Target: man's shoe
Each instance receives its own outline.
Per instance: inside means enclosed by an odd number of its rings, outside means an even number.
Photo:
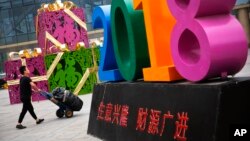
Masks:
[[[19,129],[25,129],[27,127],[25,126],[24,126],[20,124],[21,125],[16,125],[16,128]]]
[[[39,124],[44,121],[44,119],[40,119],[35,123],[38,124]]]

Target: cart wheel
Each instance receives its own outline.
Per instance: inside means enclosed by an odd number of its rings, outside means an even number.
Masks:
[[[56,111],[56,115],[58,118],[62,118],[64,115],[64,110],[59,109]]]
[[[73,111],[72,110],[68,110],[68,108],[65,112],[65,115],[67,118],[71,118],[73,115]]]

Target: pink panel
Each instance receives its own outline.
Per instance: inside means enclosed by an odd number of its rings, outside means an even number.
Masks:
[[[230,15],[232,9],[236,0],[167,0],[169,8],[174,16],[177,20],[177,23],[172,32],[171,39],[171,50],[175,66],[181,76],[188,80],[196,82],[215,77],[224,77],[228,75],[234,75],[242,69],[247,59],[247,38],[241,25],[234,16]]]
[[[226,14],[230,13],[232,9],[235,4],[236,0],[166,0],[168,3],[169,8],[174,16],[177,20],[183,20],[187,18],[202,17],[206,16],[222,14]]]
[[[47,75],[46,74],[46,71],[44,61],[44,57],[43,56],[32,58],[30,58],[26,59],[26,63],[28,68],[30,71],[30,77]],[[19,69],[21,65],[22,64],[20,59],[18,60],[6,61],[5,64],[6,80],[13,80],[20,79],[21,75],[19,71]],[[11,104],[21,103],[20,98],[19,83],[18,85],[14,85],[8,86],[10,103]],[[35,82],[39,88],[43,90],[48,91],[48,82],[46,81],[41,81],[39,82]],[[33,92],[32,97],[32,101],[37,101],[47,99],[45,98],[39,94]]]
[[[21,103],[20,97],[20,93],[19,84],[17,85],[12,85],[8,87],[9,93],[10,104],[14,104]],[[35,83],[38,87],[39,88],[45,91],[48,91],[48,82],[46,81],[41,81],[39,82],[35,82]],[[47,99],[45,98],[39,94],[34,92],[32,92],[32,101],[39,101]]]
[[[228,16],[222,15],[224,16],[215,16],[212,18],[204,18],[196,19],[188,23],[182,24],[181,23],[177,24],[173,31],[171,39],[171,49],[174,62],[177,69],[180,74],[185,78],[191,81],[199,81],[210,78],[230,75],[235,74],[240,71],[243,67],[246,61],[247,57],[247,42],[244,31],[241,26],[239,22],[233,16],[227,15]],[[231,36],[236,35],[238,36]]]
[[[26,59],[26,63],[28,68],[30,71],[30,77],[37,76],[41,76],[46,75],[46,70],[45,68],[44,57],[42,56],[39,57],[31,58]]]
[[[52,12],[44,12],[39,15],[38,16],[38,41],[39,47],[41,47],[44,53],[45,51],[45,31],[49,32],[52,36],[62,43],[66,43],[71,51],[75,50],[76,44],[79,42],[84,42],[87,47],[89,46],[88,38],[87,35],[87,31],[81,27],[70,17],[62,10],[58,11]],[[76,8],[71,10],[74,14],[78,16],[81,20],[85,22],[84,12],[82,8]],[[47,53],[51,53],[58,52],[58,50],[52,50],[52,52],[50,52],[49,47],[53,46],[52,42],[47,42]]]
[[[8,86],[9,95],[10,103],[10,104],[14,104],[21,103],[19,91],[21,91],[19,89],[19,85],[11,85],[13,86]]]
[[[21,64],[21,60],[14,60],[12,61],[6,61],[4,65],[5,65],[6,79],[7,80],[12,80],[19,79],[21,76],[19,71],[19,67],[20,67],[22,63]]]

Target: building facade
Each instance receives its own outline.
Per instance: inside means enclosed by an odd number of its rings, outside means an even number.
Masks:
[[[40,8],[41,4],[44,3],[50,3],[55,1],[53,0],[0,0],[0,63],[1,61],[0,68],[0,74],[3,70],[3,63],[7,58],[7,52],[12,51],[19,51],[20,49],[17,44],[21,44],[25,42],[31,42],[27,44],[26,48],[31,48],[36,46],[36,43],[31,43],[36,40],[35,31],[35,25],[34,21],[35,17],[37,14],[37,9]],[[92,12],[95,6],[102,5],[110,4],[112,0],[70,0],[73,2],[78,6],[84,8],[85,10],[85,15],[87,22],[88,31],[92,31]],[[4,47],[10,45],[14,45],[10,47],[8,48],[10,49]],[[64,0],[62,0],[63,3]]]

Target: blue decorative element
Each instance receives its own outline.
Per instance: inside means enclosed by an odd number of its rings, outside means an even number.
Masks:
[[[100,52],[101,58],[100,57],[99,75],[99,79],[102,81],[116,81],[123,80],[119,70],[118,69],[115,57],[114,52],[111,34],[110,20],[111,6],[112,5],[107,5],[103,6],[99,6],[94,9],[92,18],[93,24],[93,29],[102,28],[104,29],[104,40],[103,47],[100,48]]]

